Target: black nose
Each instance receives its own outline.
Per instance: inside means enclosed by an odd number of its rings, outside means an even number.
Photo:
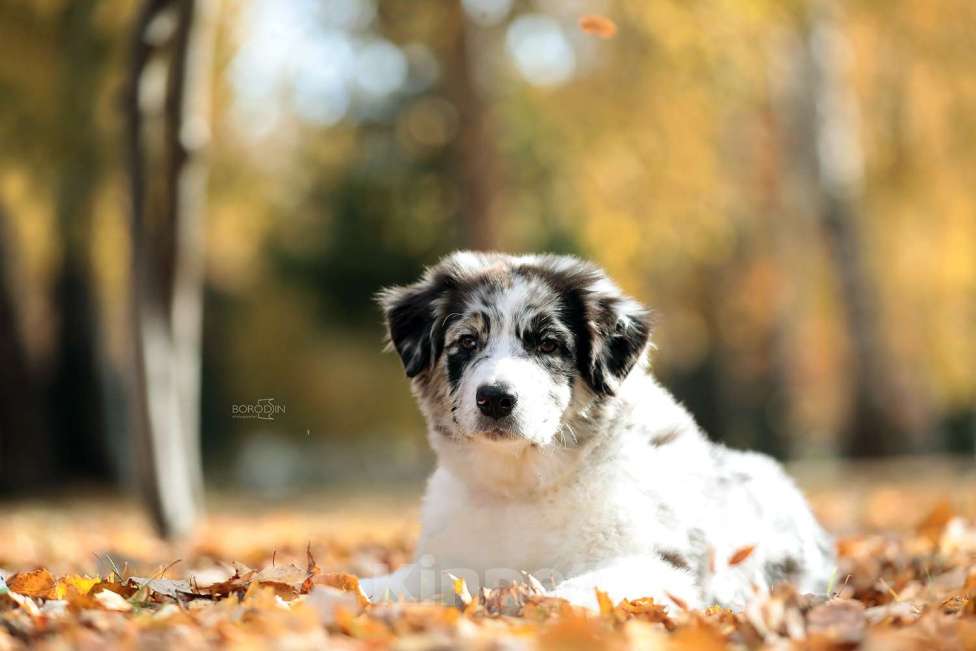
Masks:
[[[479,409],[485,415],[495,419],[499,419],[509,415],[512,411],[517,401],[515,395],[509,392],[506,386],[496,384],[494,385],[483,385],[477,389],[476,396],[476,402]]]

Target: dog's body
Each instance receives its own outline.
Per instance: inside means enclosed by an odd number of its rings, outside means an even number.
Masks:
[[[412,598],[432,598],[452,592],[448,573],[463,577],[472,588],[519,578],[523,570],[553,585],[552,593],[592,607],[597,587],[615,599],[648,596],[679,601],[693,607],[714,603],[740,608],[753,593],[781,580],[791,580],[803,591],[823,592],[834,566],[831,545],[796,488],[774,461],[760,454],[733,451],[707,441],[689,414],[648,374],[649,320],[647,310],[621,293],[598,268],[570,257],[460,253],[432,267],[418,284],[382,293],[392,345],[400,354],[429,428],[428,435],[439,461],[424,498],[417,562],[389,576],[363,582],[374,598],[388,592]]]

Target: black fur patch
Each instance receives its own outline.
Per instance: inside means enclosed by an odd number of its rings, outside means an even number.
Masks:
[[[616,382],[626,377],[638,360],[648,341],[651,329],[650,315],[645,311],[635,314],[624,315],[625,296],[618,294],[597,293],[590,288],[605,277],[601,270],[581,262],[578,267],[565,271],[556,271],[540,266],[525,266],[518,268],[523,274],[540,278],[559,294],[562,304],[559,317],[575,335],[576,368],[594,392],[601,395],[613,395]]]
[[[436,362],[443,349],[443,333],[446,323],[441,314],[435,313],[435,301],[447,294],[456,294],[459,288],[458,280],[448,273],[441,271],[433,275],[429,280],[394,291],[389,300],[381,295],[380,301],[384,304],[390,341],[401,358],[407,376],[413,378]]]
[[[690,564],[679,552],[672,550],[659,550],[658,555],[667,563],[678,569],[690,569]]]
[[[779,582],[791,580],[801,573],[802,569],[800,561],[793,557],[788,556],[778,561],[770,561],[765,564],[763,569],[766,580],[771,587]]]
[[[474,359],[475,351],[458,350],[457,352],[452,353],[447,356],[447,363],[448,377],[452,393],[456,391],[460,383],[465,367]]]

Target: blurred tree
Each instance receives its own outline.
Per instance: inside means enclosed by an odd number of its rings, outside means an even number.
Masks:
[[[94,291],[91,252],[93,210],[95,195],[103,171],[99,131],[95,117],[99,86],[106,72],[107,42],[92,22],[98,0],[79,0],[64,3],[57,20],[55,35],[60,70],[55,101],[58,108],[53,127],[56,133],[54,199],[62,257],[53,286],[59,319],[49,409],[54,430],[55,448],[62,471],[69,475],[97,478],[110,477],[112,473],[106,444],[106,426],[101,372],[102,350]]]
[[[461,2],[450,2],[444,25],[451,37],[443,61],[445,71],[444,90],[457,110],[459,123],[463,125],[454,142],[461,195],[459,214],[463,227],[463,246],[472,249],[489,250],[498,248],[499,236],[499,199],[502,195],[499,169],[491,116],[484,99],[484,79],[489,68],[480,61],[481,50],[476,42],[476,28],[467,17]]]
[[[851,405],[848,419],[842,428],[847,453],[858,458],[910,452],[914,438],[908,421],[898,416],[904,413],[896,386],[880,318],[878,290],[870,274],[861,229],[861,180],[864,164],[857,131],[855,109],[844,66],[846,43],[834,17],[835,8],[827,2],[814,2],[800,14],[789,101],[792,146],[789,156],[799,187],[796,196],[802,211],[816,217],[824,234],[839,287],[850,345],[850,373]]]
[[[0,397],[0,492],[17,489],[36,489],[47,484],[53,471],[53,460],[49,432],[43,422],[36,388],[37,382],[31,371],[16,312],[17,294],[11,276],[14,257],[9,237],[9,221],[4,205],[0,203],[0,334]]]
[[[203,287],[203,235],[207,169],[204,155],[209,139],[209,95],[215,22],[215,4],[210,0],[146,0],[134,24],[127,101],[129,148],[133,285],[132,300],[134,411],[140,446],[141,480],[156,524],[162,535],[180,536],[192,530],[202,504],[202,468],[200,458],[200,346]],[[152,75],[155,65],[166,71],[165,75]]]

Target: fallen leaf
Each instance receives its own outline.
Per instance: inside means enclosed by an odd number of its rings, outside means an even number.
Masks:
[[[616,35],[617,31],[617,25],[611,20],[603,16],[595,15],[585,15],[580,18],[578,22],[580,29],[585,33],[602,38],[610,38]]]
[[[313,577],[313,584],[329,586],[341,590],[349,592],[355,595],[358,603],[362,606],[367,606],[370,602],[368,597],[363,591],[356,576],[350,574],[340,573],[324,573]]]
[[[668,598],[677,605],[680,609],[684,611],[688,611],[689,609],[686,601],[670,593],[665,593]]]
[[[128,584],[119,584],[103,583],[96,586],[92,590],[107,589],[117,592],[126,598],[130,598],[140,589],[147,593],[147,599],[152,593],[175,599],[184,599],[193,593],[193,589],[190,583],[184,579],[165,579],[161,578],[153,579],[148,578],[130,577]]]
[[[938,543],[942,535],[943,531],[955,515],[951,504],[947,497],[940,501],[919,523],[916,527],[916,532],[923,538],[934,544]]]
[[[101,579],[97,577],[90,577],[78,575],[69,575],[58,580],[54,588],[54,599],[64,599],[70,588],[82,594],[88,594],[96,584],[101,583]]]
[[[327,585],[314,585],[305,599],[305,604],[311,607],[318,617],[323,626],[332,626],[336,624],[340,612],[345,612],[354,615],[359,613],[362,609],[356,597],[353,593],[345,591]]]
[[[725,637],[713,627],[702,621],[697,620],[695,624],[682,628],[674,632],[669,639],[667,648],[677,651],[691,650],[698,651],[721,651],[727,648]]]
[[[26,596],[49,599],[55,598],[55,580],[48,570],[41,568],[18,573],[8,579],[7,586],[9,590]]]
[[[125,612],[132,610],[132,606],[127,600],[117,593],[110,590],[102,590],[94,595],[94,600],[103,608],[110,611]]]
[[[0,604],[6,600],[18,607],[32,617],[38,616],[40,611],[37,605],[29,596],[17,593],[18,592],[9,591],[0,595]]]
[[[867,622],[865,608],[861,602],[847,599],[834,599],[813,608],[807,615],[807,627],[809,635],[826,639],[833,643],[846,644],[857,644],[863,639]]]
[[[453,574],[448,574],[452,581],[452,588],[455,595],[461,603],[465,611],[473,603],[473,599],[468,588],[465,580],[461,577],[454,576]]]

